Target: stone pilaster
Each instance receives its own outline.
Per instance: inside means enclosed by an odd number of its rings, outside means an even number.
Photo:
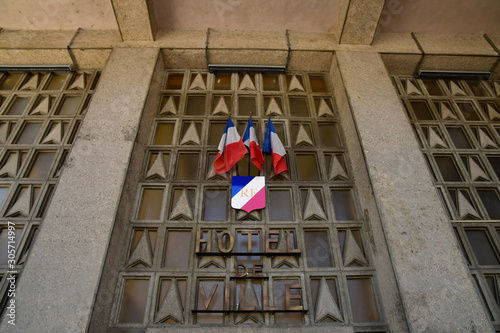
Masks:
[[[411,332],[493,332],[491,324],[474,287],[473,282],[437,193],[405,112],[379,54],[355,52],[337,52],[336,57],[360,140],[381,218],[409,327]]]
[[[15,326],[8,324],[5,316],[0,332],[86,332],[89,322],[113,225],[141,116],[160,54],[157,48],[118,48],[113,51],[100,79],[99,84],[63,171],[49,208],[18,284],[15,301],[17,306]]]

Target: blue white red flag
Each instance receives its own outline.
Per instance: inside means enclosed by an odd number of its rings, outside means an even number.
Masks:
[[[272,161],[275,172],[277,174],[288,170],[284,156],[287,155],[283,145],[280,140],[270,118],[268,120],[264,141],[263,146],[263,152],[272,154]]]
[[[250,153],[250,157],[253,164],[256,165],[260,172],[263,162],[264,164],[264,158],[258,142],[254,126],[253,125],[252,119],[251,115],[245,131],[243,138],[243,142],[245,146],[249,149]]]
[[[218,147],[219,152],[215,160],[214,165],[214,171],[218,174],[224,173],[230,170],[238,161],[242,159],[247,152],[247,150],[230,117],[229,118]]]

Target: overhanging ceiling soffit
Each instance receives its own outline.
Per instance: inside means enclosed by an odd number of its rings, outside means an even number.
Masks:
[[[205,31],[158,31],[155,41],[122,41],[118,30],[99,30],[78,29],[69,31],[22,31],[0,30],[0,65],[70,65],[74,68],[85,69],[103,68],[112,49],[118,47],[152,47],[162,49],[166,68],[194,68],[207,69],[207,54],[211,64],[225,64],[230,58],[233,64],[241,64],[283,66],[288,63],[288,70],[328,71],[330,67],[333,55],[337,51],[368,52],[380,53],[388,69],[391,74],[411,74],[417,72],[417,68],[424,69],[456,70],[453,66],[468,70],[493,71],[499,73],[497,62],[499,56],[500,36],[491,35],[477,36],[412,34],[377,34],[371,45],[338,44],[334,35],[323,33],[308,33],[296,31],[269,32],[247,31],[221,31],[212,29]]]

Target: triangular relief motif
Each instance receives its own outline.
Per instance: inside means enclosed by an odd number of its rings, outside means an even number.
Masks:
[[[362,251],[357,242],[352,234],[352,232],[349,228],[346,233],[346,238],[344,246],[344,266],[348,267],[355,263],[366,266],[368,263]]]
[[[200,145],[200,139],[197,128],[196,129],[196,124],[195,122],[191,122],[188,129],[184,135],[180,143],[182,145]]]
[[[422,95],[422,94],[415,84],[410,80],[406,80],[407,87],[406,90],[407,95]]]
[[[256,89],[254,84],[249,74],[245,74],[243,78],[239,88],[240,90],[244,90],[255,91]]]
[[[498,97],[500,96],[500,83],[498,82],[494,82],[495,95]]]
[[[486,107],[487,113],[490,120],[500,120],[500,114],[495,107],[488,103],[487,102]]]
[[[480,145],[483,148],[498,148],[497,144],[496,144],[484,130],[485,129],[480,128],[479,130],[478,128],[478,137]]]
[[[327,218],[325,213],[312,188],[309,188],[307,195],[304,209],[303,214],[303,219],[307,221],[308,220],[326,220]]]
[[[206,85],[204,81],[204,79],[201,73],[198,73],[195,78],[191,84],[189,88],[189,90],[206,90]]]
[[[170,96],[160,112],[160,115],[177,115],[178,110],[173,96]]]
[[[149,233],[146,228],[142,233],[136,245],[129,258],[127,266],[132,267],[132,266],[141,265],[141,264],[147,267],[152,267],[153,263],[153,259],[152,248]]]
[[[236,215],[236,219],[239,221],[260,221],[261,219],[259,210],[253,210],[249,213],[243,210],[238,210]]]
[[[79,75],[78,75],[72,84],[70,85],[69,90],[81,90],[85,89],[85,81],[86,75],[87,74],[83,73]]]
[[[441,116],[443,120],[457,120],[457,118],[456,116],[450,109],[447,105],[446,103],[440,102]]]
[[[302,85],[298,79],[295,75],[293,75],[290,82],[288,91],[289,89],[290,93],[292,91],[296,91],[303,92],[305,91]]]
[[[469,157],[469,161],[470,175],[472,181],[490,181],[490,179],[483,169],[478,165],[472,157]]]
[[[436,133],[435,129],[431,127],[430,129],[429,127],[429,144],[431,148],[448,148],[448,147],[442,138]]]
[[[272,268],[279,268],[285,266],[287,266],[297,268],[298,266],[298,261],[297,257],[293,256],[277,256],[272,259]],[[284,252],[284,253],[288,252],[287,237],[284,230],[280,229],[279,237],[277,247],[278,252]]]
[[[163,153],[159,152],[156,157],[153,163],[147,172],[146,177],[148,179],[157,178],[162,179],[166,179],[167,174],[164,160]]]
[[[466,219],[469,217],[471,217],[479,219],[481,218],[478,213],[476,209],[473,206],[466,198],[460,190],[457,190],[458,194],[458,208],[459,218],[462,219]]]
[[[226,268],[225,262],[223,257],[218,255],[214,256],[201,256],[198,263],[198,268],[207,268],[211,266],[214,266],[218,268]],[[207,252],[216,252],[218,248],[218,236],[216,230],[211,230],[208,235],[210,245]]]
[[[180,293],[177,279],[173,278],[171,281],[165,296],[161,303],[158,311],[155,317],[155,323],[159,324],[168,320],[168,319],[172,319],[178,323],[183,324],[184,322],[184,318],[182,300]]]
[[[275,170],[274,169],[271,164],[269,179],[272,180],[278,180],[289,181],[290,179],[290,177],[289,170],[276,174]]]
[[[57,122],[53,127],[49,133],[47,135],[41,142],[41,144],[57,144],[61,143],[63,134],[63,127],[61,122]]]
[[[246,311],[262,310],[260,305],[254,288],[251,280],[246,280],[243,291],[240,284],[239,293],[240,297],[239,298],[238,310],[248,310]],[[236,324],[242,323],[248,320],[250,320],[255,323],[259,323],[263,324],[264,322],[263,314],[259,313],[242,313],[236,315],[235,320]]]
[[[271,115],[279,116],[283,116],[283,113],[279,105],[274,97],[272,97],[266,111],[266,116],[273,116]]]
[[[454,96],[465,96],[467,95],[454,81],[450,81],[450,86],[451,94]]]
[[[20,157],[19,153],[15,150],[14,152],[10,154],[7,160],[0,170],[0,177],[16,177],[17,173],[19,169]]]
[[[226,117],[230,113],[227,105],[223,96],[220,96],[218,101],[212,113],[212,115],[226,115]]]
[[[320,101],[318,109],[318,117],[334,117],[333,111],[332,110],[325,100],[325,99],[322,98]]]
[[[50,107],[50,97],[48,96],[44,96],[46,97],[42,97],[38,105],[32,110],[30,114],[33,115],[46,115],[49,113]]]
[[[322,277],[320,281],[320,285],[318,289],[316,305],[315,312],[315,322],[319,322],[325,320],[323,319],[329,318],[332,320],[342,322],[343,320],[342,316],[338,307],[337,303],[334,298],[326,281],[325,277]]]
[[[181,219],[192,220],[193,218],[193,213],[190,202],[188,197],[188,193],[186,189],[183,189],[179,197],[175,203],[174,204],[170,217],[171,220]]]
[[[38,88],[39,80],[39,73],[32,75],[30,79],[22,86],[21,90],[35,90]]]
[[[8,211],[5,216],[8,217],[13,217],[19,215],[23,217],[29,216],[31,208],[32,194],[32,186],[29,186],[22,191],[18,196],[16,201]]]
[[[306,130],[305,131],[304,125],[300,124],[299,127],[297,134],[297,137],[295,143],[296,146],[305,145],[312,146],[314,145],[309,135]]]
[[[330,164],[329,180],[349,180],[347,173],[337,157],[337,155],[332,155],[331,161]]]

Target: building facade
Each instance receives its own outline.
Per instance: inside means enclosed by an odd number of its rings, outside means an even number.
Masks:
[[[2,332],[256,332],[500,332],[500,81],[499,77],[500,47],[499,5],[494,1],[453,3],[423,1],[296,1],[269,3],[262,1],[84,1],[80,3],[53,0],[42,5],[31,1],[5,1],[0,4],[0,175],[0,297]],[[216,174],[212,167],[229,116],[242,136],[251,116],[261,145],[268,122],[272,121],[285,150],[288,171],[276,174],[268,154],[260,172],[246,156],[227,173]],[[265,180],[265,208],[249,212],[231,208],[232,177],[261,175]]]

